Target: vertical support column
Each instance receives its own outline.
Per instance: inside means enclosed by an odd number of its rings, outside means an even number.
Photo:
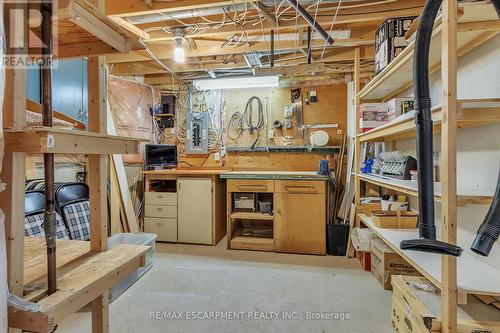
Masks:
[[[360,122],[359,115],[359,107],[360,101],[358,97],[358,92],[359,94],[361,86],[360,79],[360,49],[359,47],[355,49],[354,56],[354,71],[355,93],[354,106],[356,123],[355,134],[356,132],[355,139],[354,162],[355,182],[355,203],[356,207],[359,207],[361,194],[360,191],[360,179],[359,175],[360,165],[360,157],[361,145],[358,136]]]
[[[442,103],[441,158],[441,171],[440,175],[442,187],[441,240],[456,245],[457,237],[456,214],[456,190],[457,186],[456,169],[456,120],[458,107],[457,102],[457,58],[456,54],[457,40],[457,0],[444,0],[442,22],[443,26],[442,35]],[[442,333],[454,333],[457,329],[457,272],[456,257],[450,256],[442,256],[441,264],[442,284],[441,288],[442,294],[441,312],[442,316]]]
[[[91,251],[107,251],[108,222],[107,205],[107,174],[108,172],[107,155],[88,155],[88,175],[90,206],[90,241]],[[107,129],[107,101],[106,74],[105,61],[104,57],[89,57],[87,63],[88,87],[89,131],[99,133],[106,133]],[[92,318],[92,332],[96,333],[109,332],[109,319],[108,292],[106,292],[91,302]]]
[[[23,292],[24,240],[24,206],[25,184],[25,171],[26,167],[25,158],[25,153],[5,153],[3,160],[2,172],[0,178],[7,186],[6,190],[0,193],[0,207],[5,214],[5,224],[8,271],[8,280],[10,292],[22,297]],[[26,98],[25,94],[26,78],[26,69],[6,69],[5,74],[5,90],[3,110],[3,127],[8,128],[21,129],[25,127],[26,123]]]

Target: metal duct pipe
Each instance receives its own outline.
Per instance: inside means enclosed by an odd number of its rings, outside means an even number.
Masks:
[[[436,240],[436,232],[434,210],[433,156],[433,124],[431,114],[431,105],[429,81],[429,55],[433,26],[436,16],[443,0],[427,0],[421,16],[416,38],[413,62],[414,66],[413,71],[414,92],[416,113],[415,117],[416,129],[418,181],[419,203],[419,239],[401,241],[401,249],[429,252],[447,255],[460,256],[462,249],[455,245]],[[496,9],[500,16],[500,0],[493,0]],[[495,223],[500,226],[500,221],[497,216]],[[479,231],[485,231],[485,227]]]
[[[44,229],[47,248],[47,274],[48,294],[56,293],[57,287],[56,260],[56,219],[55,206],[54,183],[54,154],[50,153],[43,153],[44,165],[45,197]],[[52,58],[52,3],[41,3],[40,8],[42,15],[41,38],[44,45],[42,48],[42,56],[45,62],[41,67],[42,99],[43,104],[42,117],[43,126],[52,127],[53,123],[52,98],[51,93],[52,88],[51,84]]]
[[[307,11],[307,10],[300,5],[297,0],[287,0],[287,1],[308,23],[311,27],[315,29],[326,42],[331,46],[334,42],[333,38],[321,27]]]

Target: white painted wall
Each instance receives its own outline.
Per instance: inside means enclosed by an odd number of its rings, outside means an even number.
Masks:
[[[499,172],[500,158],[500,123],[478,127],[458,130],[457,152],[457,179],[459,188],[478,188],[487,195],[493,195]],[[480,47],[459,59],[458,82],[458,98],[500,98],[500,36],[497,36]],[[489,207],[485,206],[469,206],[458,209],[458,244],[478,258],[499,269],[500,269],[500,242],[496,243],[488,258],[481,257],[470,251],[470,246],[476,234],[477,229],[482,222]],[[433,105],[441,105],[441,86],[440,73],[435,73],[431,78],[431,96]],[[415,150],[415,140],[402,140],[397,143],[397,150]],[[434,149],[440,152],[440,135],[434,135]],[[439,229],[440,206],[438,203],[436,207],[437,224]],[[418,209],[416,197],[411,202],[412,209]],[[400,96],[413,96],[411,89]]]

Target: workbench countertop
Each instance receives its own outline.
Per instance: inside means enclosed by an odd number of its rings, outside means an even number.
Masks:
[[[330,179],[329,176],[322,175],[318,175],[315,171],[229,171],[221,174],[221,178],[228,179],[260,179],[283,180],[326,180]]]
[[[228,169],[164,169],[162,170],[154,170],[142,171],[142,174],[149,175],[217,175],[225,173],[231,171]]]

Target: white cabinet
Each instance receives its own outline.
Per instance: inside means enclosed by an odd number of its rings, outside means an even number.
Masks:
[[[213,216],[212,211],[212,180],[200,178],[178,178],[177,182],[178,210],[177,221],[178,219],[178,242],[187,243],[208,244],[212,244],[213,240],[212,233],[212,220]]]

